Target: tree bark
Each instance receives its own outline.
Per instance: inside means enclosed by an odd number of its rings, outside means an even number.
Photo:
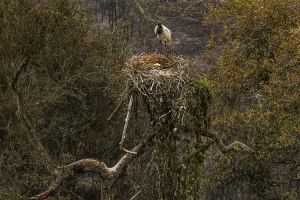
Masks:
[[[104,180],[101,185],[101,200],[112,200],[112,184],[111,180]]]

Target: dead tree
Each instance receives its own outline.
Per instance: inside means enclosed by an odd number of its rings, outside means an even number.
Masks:
[[[172,56],[165,56],[158,54],[142,54],[133,57],[127,62],[124,72],[128,78],[127,84],[121,97],[119,104],[108,119],[108,121],[112,120],[124,103],[128,100],[128,107],[124,125],[119,145],[120,149],[124,151],[124,154],[113,167],[108,167],[104,162],[90,158],[79,160],[66,165],[60,165],[54,162],[42,143],[38,136],[35,124],[30,118],[25,109],[21,92],[18,88],[18,82],[21,75],[26,69],[30,63],[30,58],[24,59],[14,76],[10,87],[16,98],[17,110],[17,114],[18,118],[28,133],[28,138],[45,163],[45,167],[54,177],[52,182],[46,190],[28,199],[44,199],[54,194],[67,178],[71,178],[78,172],[95,172],[101,175],[101,199],[108,200],[112,198],[112,190],[126,169],[136,158],[140,156],[146,151],[148,147],[155,145],[154,139],[160,139],[164,143],[164,139],[180,130],[185,131],[192,112],[189,108],[193,92],[195,92],[192,82],[193,77],[190,66],[188,61],[180,57]],[[141,138],[140,142],[133,148],[129,150],[125,147],[126,136],[130,133],[128,130],[128,124],[133,111],[131,106],[141,98],[146,109],[153,130],[149,133],[145,133]],[[226,153],[230,151],[241,151],[252,152],[251,148],[240,142],[236,141],[227,146],[222,141],[217,134],[207,129],[199,133],[200,136],[211,138],[211,140],[197,149],[195,149],[183,157],[182,162],[183,167],[200,152],[204,152],[211,144],[216,143],[222,152]],[[180,166],[177,170],[183,170]]]

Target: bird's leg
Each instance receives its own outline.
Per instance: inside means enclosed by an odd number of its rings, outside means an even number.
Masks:
[[[160,40],[160,52],[162,55],[162,42]]]
[[[165,42],[165,49],[168,54],[167,44],[166,40]]]

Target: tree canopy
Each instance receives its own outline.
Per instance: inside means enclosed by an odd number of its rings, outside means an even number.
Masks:
[[[0,199],[83,199],[88,200],[105,199],[186,199],[207,200],[224,199],[228,200],[253,199],[299,199],[300,151],[300,5],[298,0],[172,0],[50,0],[46,1],[30,0],[1,0],[0,8]],[[159,42],[155,40],[153,29],[159,21],[171,29],[173,40],[169,49],[159,50]]]
[[[241,138],[254,148],[257,156],[232,158],[226,157],[217,161],[216,172],[213,182],[217,183],[215,188],[224,188],[222,184],[227,183],[229,190],[242,199],[297,199],[297,184],[295,180],[299,175],[299,124],[300,94],[299,43],[300,39],[299,28],[300,23],[299,18],[300,9],[298,1],[289,0],[279,1],[268,0],[242,1],[221,1],[219,5],[210,9],[207,20],[221,29],[213,43],[217,46],[221,45],[219,56],[214,62],[217,67],[211,70],[210,78],[213,82],[216,98],[213,111],[214,120],[212,124],[219,129],[224,130],[227,138]]]

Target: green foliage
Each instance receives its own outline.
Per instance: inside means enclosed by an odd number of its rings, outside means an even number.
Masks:
[[[123,32],[124,26],[116,26],[112,32],[106,32],[101,34],[91,33],[91,26],[94,22],[89,12],[79,1],[66,0],[43,1],[39,3],[32,0],[19,0],[7,1],[0,1],[0,127],[8,127],[0,131],[0,147],[1,151],[0,162],[0,197],[7,199],[17,199],[26,198],[39,192],[48,185],[51,178],[45,170],[41,156],[34,148],[26,131],[16,116],[16,101],[8,86],[11,81],[13,75],[26,56],[30,58],[29,66],[22,74],[17,87],[21,92],[25,103],[24,108],[28,114],[33,120],[39,136],[56,163],[67,163],[83,157],[92,157],[97,158],[115,147],[116,140],[110,139],[115,137],[113,128],[103,123],[115,105],[111,103],[122,86],[121,69],[130,52],[130,47],[124,38]],[[67,194],[68,186],[62,189],[62,193],[53,198],[66,199]],[[110,155],[106,158],[110,163],[114,155]],[[107,141],[113,141],[107,145]]]
[[[191,81],[191,87],[192,93],[190,98],[191,98],[188,102],[188,109],[191,114],[196,118],[196,123],[200,123],[205,120],[208,114],[208,110],[210,105],[211,105],[212,99],[212,94],[211,87],[208,81],[200,79],[196,79]]]
[[[204,159],[204,152],[199,151],[196,155],[194,151],[198,151],[202,147],[203,143],[200,132],[206,131],[208,123],[208,112],[212,99],[212,94],[209,82],[201,77],[190,80],[183,90],[187,93],[181,92],[179,97],[173,92],[160,98],[165,102],[159,110],[161,112],[158,116],[160,120],[162,114],[171,110],[173,115],[167,115],[165,119],[160,121],[162,128],[159,132],[160,136],[156,138],[156,142],[158,145],[157,161],[160,172],[160,177],[158,191],[159,199],[200,199],[201,197],[202,167]],[[169,106],[174,104],[178,106],[177,101],[184,102],[180,109],[185,114],[174,114],[177,112],[181,113],[178,108]]]
[[[224,0],[216,7],[211,9],[208,18],[222,29],[218,37],[224,47],[215,63],[218,67],[215,73],[210,76],[215,88],[214,117],[213,124],[228,140],[241,139],[254,148],[257,153],[256,157],[243,156],[233,160],[220,159],[214,168],[215,175],[211,180],[215,183],[215,187],[220,189],[237,187],[236,194],[243,194],[242,199],[273,199],[296,198],[295,185],[290,180],[297,176],[297,163],[299,163],[299,125],[300,93],[299,89],[300,83],[299,79],[300,71],[298,52],[300,48],[299,43],[300,8],[296,0],[277,1],[273,0],[237,1],[230,1]]]

